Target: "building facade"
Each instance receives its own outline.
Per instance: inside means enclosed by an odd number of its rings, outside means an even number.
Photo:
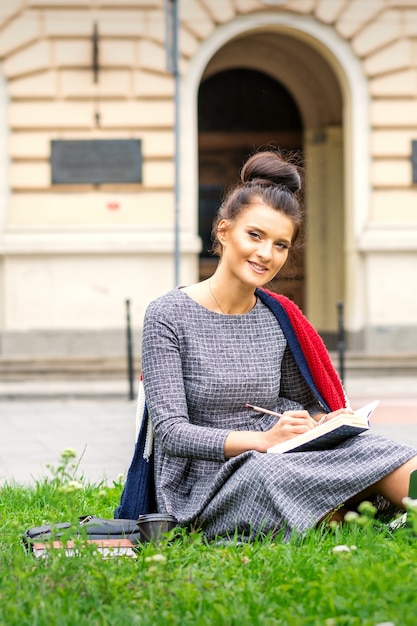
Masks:
[[[112,357],[125,353],[125,301],[130,300],[133,327],[139,332],[147,303],[179,283],[188,284],[210,274],[214,267],[208,251],[209,224],[226,186],[234,181],[245,156],[264,145],[300,152],[305,169],[305,246],[301,257],[274,286],[298,302],[309,319],[331,344],[338,329],[337,303],[342,300],[349,348],[364,354],[417,354],[417,190],[413,176],[412,146],[417,137],[417,0],[178,0],[178,75],[168,67],[172,0],[0,0],[0,359],[35,358]],[[76,141],[88,148],[100,141],[102,160],[114,161],[113,145],[122,139],[140,147],[140,176],[124,182],[109,175],[97,183],[86,164],[86,180],[77,179],[75,163],[68,164],[67,179],[59,179],[52,152],[54,141],[64,149]]]

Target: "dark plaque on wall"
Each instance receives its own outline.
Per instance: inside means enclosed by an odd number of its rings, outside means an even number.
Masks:
[[[96,185],[108,183],[129,184],[142,182],[142,163],[141,140],[135,139],[118,139],[114,140],[51,140],[51,162],[52,184],[92,184]]]

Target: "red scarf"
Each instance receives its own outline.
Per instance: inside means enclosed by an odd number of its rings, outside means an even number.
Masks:
[[[279,302],[283,307],[298,341],[315,385],[320,394],[332,411],[350,406],[348,400],[339,377],[336,371],[323,341],[317,332],[295,303],[286,297],[282,295],[263,289],[264,292]],[[294,354],[297,365],[300,367],[298,360]]]

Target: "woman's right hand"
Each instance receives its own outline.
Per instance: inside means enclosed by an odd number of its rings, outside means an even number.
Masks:
[[[265,449],[259,450],[265,452],[270,447],[293,438],[298,435],[308,431],[316,427],[318,423],[304,410],[293,410],[284,412],[276,424],[269,430],[262,433],[264,442],[263,448]]]
[[[259,452],[265,452],[274,445],[290,439],[311,429],[317,427],[317,422],[304,410],[285,411],[275,425],[267,431],[233,431],[229,433],[226,439],[224,451],[225,458],[230,458],[250,450],[255,450]]]

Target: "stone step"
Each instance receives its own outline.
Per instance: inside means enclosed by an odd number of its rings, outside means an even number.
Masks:
[[[128,370],[128,364],[127,359],[117,358],[102,358],[42,359],[34,359],[16,358],[12,359],[0,358],[0,380],[7,381],[14,381],[44,379],[53,380],[120,379],[126,378]],[[134,359],[133,364],[134,372],[140,372],[140,360]]]
[[[88,380],[123,380],[128,378],[128,365],[127,358],[48,358],[42,359],[20,358],[0,358],[0,381],[47,380],[77,381]],[[364,355],[359,353],[347,352],[344,358],[344,369],[346,374],[353,377],[360,375],[372,376],[385,375],[391,375],[396,376],[417,374],[417,355]],[[331,351],[330,355],[337,370],[340,370],[339,354]],[[135,358],[133,364],[133,370],[136,377],[140,371],[140,358]]]
[[[397,376],[417,374],[417,354],[392,354],[370,355],[365,355],[358,353],[346,352],[344,359],[344,366],[345,372],[351,376],[364,375],[368,376],[389,375]],[[331,352],[331,357],[336,369],[340,370],[340,357],[336,352]]]

